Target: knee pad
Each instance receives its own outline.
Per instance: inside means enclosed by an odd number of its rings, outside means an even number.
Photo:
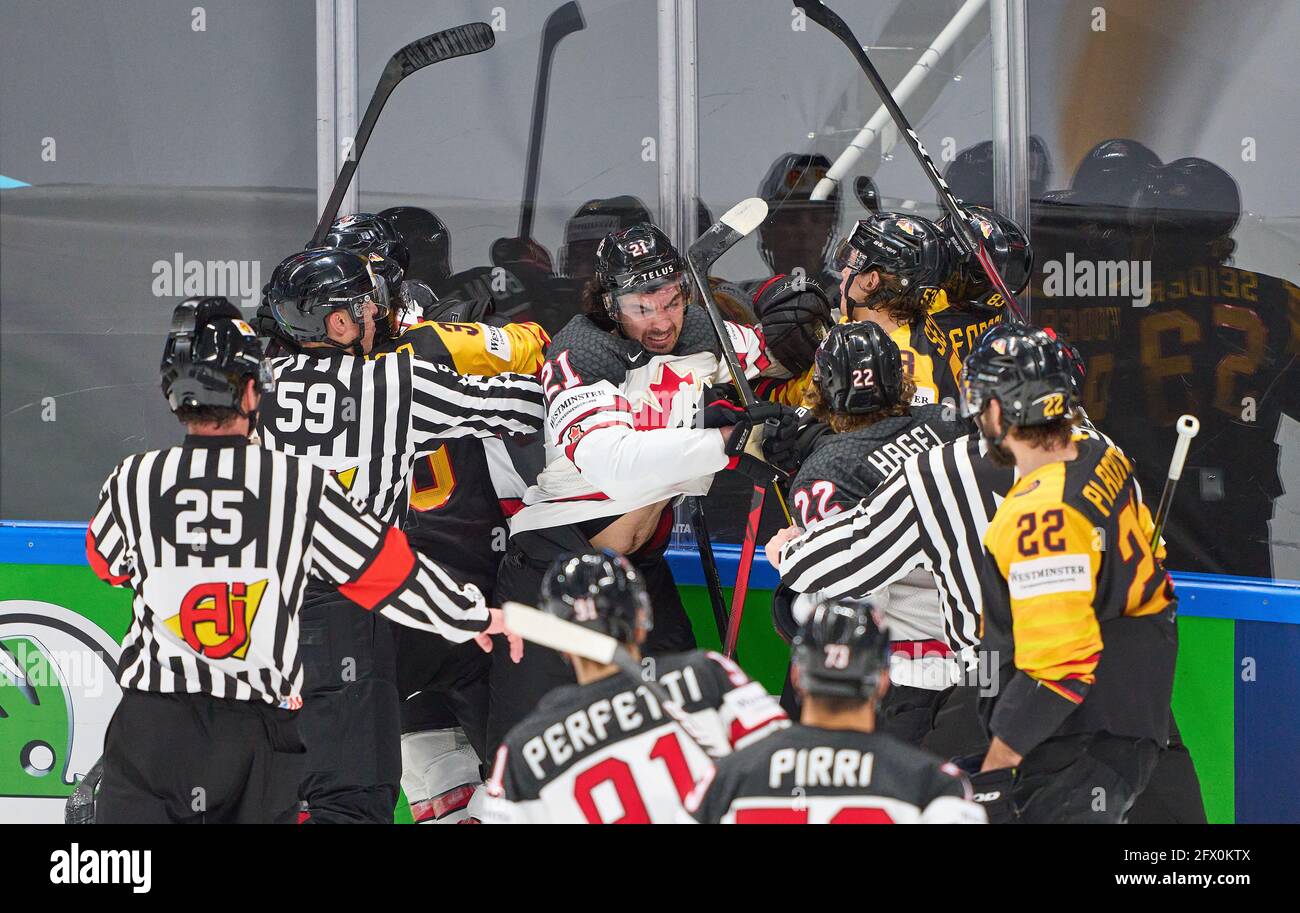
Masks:
[[[479,760],[461,728],[452,728],[404,734],[401,739],[402,768],[401,783],[416,823],[456,823],[468,816],[467,807],[475,787],[480,783]]]

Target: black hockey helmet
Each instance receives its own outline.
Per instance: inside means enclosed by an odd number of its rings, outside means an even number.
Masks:
[[[173,413],[183,408],[207,406],[240,409],[246,378],[257,378],[260,393],[273,390],[274,384],[269,365],[264,358],[261,344],[253,328],[243,320],[240,310],[225,297],[187,298],[174,309],[171,327],[165,342],[160,368],[162,391]]]
[[[430,210],[414,206],[398,206],[383,210],[377,214],[378,218],[388,223],[407,250],[408,262],[403,267],[406,278],[423,282],[433,287],[451,275],[450,256],[450,235],[446,224]]]
[[[588,278],[594,274],[596,251],[601,241],[608,235],[639,224],[649,224],[652,220],[646,205],[637,196],[621,195],[614,197],[593,199],[583,203],[565,225],[564,240],[559,259],[559,274],[568,277]]]
[[[880,326],[872,322],[843,323],[832,327],[818,349],[815,358],[815,380],[828,409],[833,412],[853,414],[867,414],[891,407],[899,403],[903,372],[899,347]]]
[[[820,250],[819,263],[797,264],[814,273],[821,269],[829,251],[840,216],[842,195],[838,183],[825,200],[812,200],[810,195],[831,168],[831,161],[823,154],[787,153],[778,157],[769,168],[759,185],[757,195],[769,205],[769,215],[758,228],[758,242],[760,254],[771,269],[777,269],[775,249],[781,242],[775,233],[786,219],[812,216],[823,222],[826,234]]]
[[[1242,215],[1240,190],[1236,181],[1226,170],[1202,158],[1189,157],[1179,159],[1152,171],[1147,182],[1138,194],[1133,217],[1140,227],[1153,227],[1163,235],[1174,238],[1183,235],[1187,240],[1202,243],[1231,235]]]
[[[1071,181],[1070,189],[1075,192],[1075,202],[1126,207],[1133,205],[1136,195],[1161,165],[1160,157],[1146,145],[1132,139],[1116,138],[1097,143],[1081,160]]]
[[[1070,366],[1076,402],[1082,403],[1087,371],[1086,362],[1081,352],[1076,345],[1072,344],[1051,327],[1043,327],[1043,331],[1057,342],[1062,348]]]
[[[876,619],[871,604],[865,600],[838,599],[819,602],[793,639],[794,661],[798,669],[798,689],[811,695],[869,700],[875,696],[882,675],[888,671],[890,645],[888,636]]]
[[[322,245],[358,253],[370,261],[372,270],[385,281],[390,304],[400,305],[402,300],[402,284],[409,261],[409,253],[405,244],[390,223],[376,215],[367,213],[358,213],[342,217],[334,222]],[[389,311],[389,319],[377,321],[376,340],[389,339],[399,332],[398,306]]]
[[[991,139],[960,150],[944,171],[944,179],[953,195],[968,205],[992,207],[994,202],[993,179],[994,148]],[[1053,169],[1050,153],[1045,142],[1037,134],[1028,138],[1028,173],[1031,199],[1039,199],[1047,192]],[[943,210],[941,200],[938,207]]]
[[[542,580],[539,595],[539,608],[562,619],[611,636],[623,643],[636,643],[638,630],[647,632],[653,628],[653,614],[649,598],[639,572],[627,559],[609,550],[593,550],[562,555],[551,564]]]
[[[603,295],[607,313],[611,320],[618,321],[621,315],[620,298],[626,295],[653,293],[674,285],[679,289],[683,304],[691,298],[684,262],[666,235],[654,225],[643,223],[607,235],[596,251],[596,280]]]
[[[403,239],[387,219],[368,213],[356,213],[341,217],[332,224],[323,244],[318,246],[337,248],[368,256],[381,258],[389,264],[375,269],[389,279],[393,286],[399,283],[410,262],[409,252]]]
[[[1001,402],[1004,426],[1024,427],[1045,424],[1068,417],[1078,400],[1074,368],[1064,346],[1042,329],[1016,323],[1000,323],[989,329],[966,357],[961,374],[963,400],[962,415],[969,418],[979,414],[991,399]]]
[[[857,222],[853,231],[840,245],[835,261],[836,269],[849,268],[854,276],[873,269],[898,278],[905,291],[910,294],[926,288],[939,288],[950,272],[951,253],[949,244],[940,228],[932,221],[912,214],[897,212],[883,212]]]
[[[994,265],[1013,294],[1019,294],[1029,283],[1032,273],[1034,255],[1027,236],[1019,225],[1004,215],[984,206],[968,206],[970,226],[989,254]],[[955,238],[956,232],[947,215],[938,224],[948,239],[952,248],[952,269],[943,286],[964,301],[975,300],[991,291],[991,285],[974,252],[964,256]]]
[[[387,285],[375,272],[368,258],[359,254],[334,248],[315,248],[289,256],[276,267],[264,292],[264,297],[276,321],[287,334],[300,343],[329,341],[325,319],[334,311],[345,308],[358,323],[364,320],[366,302],[374,302],[378,309],[375,318],[377,324],[386,319],[390,307]]]

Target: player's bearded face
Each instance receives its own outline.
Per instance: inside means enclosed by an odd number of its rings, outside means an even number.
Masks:
[[[996,443],[1003,433],[999,424],[1000,416],[1000,406],[994,401],[988,404],[979,414],[976,421],[982,435],[990,445],[989,454],[994,463],[1003,466],[1015,466],[1015,457],[1011,450],[1006,446],[1005,441]],[[999,417],[995,418],[992,414],[996,409],[999,413]]]
[[[687,298],[685,285],[679,281],[673,281],[656,289],[620,294],[617,299],[620,326],[626,337],[641,344],[647,351],[657,354],[668,354],[676,345],[682,329]]]

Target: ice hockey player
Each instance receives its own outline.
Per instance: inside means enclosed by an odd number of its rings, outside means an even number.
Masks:
[[[795,681],[803,706],[801,722],[773,733],[719,760],[714,771],[687,797],[686,810],[698,823],[751,824],[803,824],[986,823],[985,811],[972,801],[971,785],[957,768],[877,730],[877,709],[889,686],[889,641],[866,601],[841,600],[818,603],[794,639]]]
[[[599,250],[597,277],[587,288],[585,314],[576,317],[554,339],[541,374],[547,402],[546,467],[511,520],[511,541],[498,576],[497,600],[532,601],[546,569],[558,555],[606,547],[626,556],[638,569],[656,608],[656,624],[643,651],[651,655],[690,649],[696,642],[664,555],[673,523],[673,502],[681,496],[706,494],[716,473],[731,468],[770,480],[773,468],[764,460],[787,461],[796,428],[793,409],[765,401],[746,411],[728,407],[698,408],[705,386],[730,382],[713,327],[702,307],[690,304],[690,292],[681,258],[661,230],[643,224],[609,235]],[[489,745],[495,744],[551,688],[572,680],[572,672],[553,651],[530,649],[521,665],[493,661]],[[729,341],[750,378],[777,371],[758,331],[728,323]],[[791,380],[770,395],[797,402],[802,396],[802,381]]]
[[[457,642],[503,631],[500,611],[487,609],[473,588],[456,585],[437,564],[411,553],[402,534],[363,509],[329,473],[309,462],[258,446],[249,437],[273,375],[252,328],[226,298],[189,299],[177,306],[161,360],[162,393],[189,433],[180,446],[129,456],[109,474],[85,542],[91,568],[106,582],[134,590],[133,619],[123,645],[118,679],[124,693],[107,733],[96,819],[102,823],[293,822],[304,749],[298,730],[304,691],[303,598],[308,581],[326,582],[358,619],[377,614]]]
[[[539,429],[542,414],[541,389],[535,377],[508,373],[492,377],[462,376],[449,365],[426,361],[403,350],[373,361],[363,357],[373,352],[376,324],[387,311],[387,286],[364,256],[342,250],[316,249],[289,256],[274,272],[265,296],[278,323],[300,348],[299,353],[271,360],[277,382],[276,395],[263,404],[257,429],[265,446],[310,458],[335,474],[342,485],[386,521],[400,527],[405,520],[415,462],[436,452],[448,438],[531,433]],[[307,700],[301,725],[309,753],[304,791],[313,821],[391,820],[400,770],[398,711],[393,639],[389,628],[346,612],[336,590],[309,586],[304,611],[304,657]],[[469,587],[477,601],[484,599],[477,587]]]
[[[768,204],[769,214],[757,231],[759,252],[774,276],[786,275],[809,278],[829,289],[837,284],[838,278],[829,269],[829,259],[841,211],[841,196],[838,184],[826,201],[811,200],[811,193],[832,165],[825,155],[786,153],[774,161],[760,184],[757,195]],[[759,280],[749,286],[755,292],[764,280]]]
[[[949,407],[932,404],[911,406],[911,378],[902,369],[898,348],[876,323],[836,325],[817,352],[814,384],[806,394],[814,418],[828,424],[833,433],[823,437],[792,481],[790,502],[795,522],[804,528],[857,505],[900,468],[907,458],[968,434],[973,428]],[[919,567],[874,597],[884,612],[891,638],[891,689],[881,707],[880,729],[918,746],[933,728],[939,712],[961,679],[961,670],[946,640],[938,591],[930,571]],[[802,596],[803,611],[792,602],[789,591],[779,588],[773,603],[778,627],[788,639],[805,616],[811,596]]]
[[[947,306],[941,285],[951,271],[951,250],[946,236],[932,221],[909,214],[884,211],[857,222],[852,234],[840,244],[835,262],[840,268],[841,313],[845,322],[872,321],[882,326],[900,349],[904,371],[912,376],[917,389],[913,396],[914,404],[947,403],[955,408],[958,396],[957,379],[961,362],[946,335],[929,313]]]
[[[965,413],[975,417],[996,461],[1016,466],[1018,477],[987,529],[981,663],[996,674],[997,688],[984,704],[992,741],[976,780],[979,791],[1010,794],[1013,814],[1025,823],[1123,823],[1137,794],[1145,787],[1171,731],[1169,706],[1177,646],[1172,583],[1151,543],[1154,523],[1135,486],[1132,463],[1120,450],[1099,440],[1074,435],[1076,398],[1071,365],[1062,345],[1038,329],[999,333],[968,355],[962,375]]]
[[[944,296],[932,306],[930,314],[959,360],[970,351],[989,328],[1003,319],[1005,304],[1001,294],[993,289],[974,252],[964,253],[955,236],[950,218],[945,216],[938,224],[951,248],[950,272],[942,284]],[[1033,251],[1023,230],[1014,222],[988,207],[968,206],[971,227],[992,259],[994,265],[1011,292],[1018,295],[1031,281],[1034,258]]]
[[[480,782],[480,756],[485,753],[489,657],[473,645],[453,645],[417,630],[394,629],[402,732],[402,788],[417,823],[457,823],[465,817],[470,796]],[[365,256],[387,283],[390,301],[402,300],[405,309],[394,308],[389,321],[378,321],[373,358],[401,351],[462,373],[489,376],[505,372],[536,374],[550,337],[535,323],[465,322],[454,318],[491,312],[491,298],[481,304],[437,297],[423,283],[405,278],[404,267],[411,259],[404,242],[385,218],[365,213],[342,217],[332,226],[325,243]],[[523,446],[508,438],[449,440],[414,463],[408,513],[403,528],[413,549],[445,564],[458,580],[491,594],[506,542],[507,510],[521,498],[526,486],[516,468]],[[400,210],[409,231],[437,217],[409,206]],[[446,231],[426,225],[421,231],[445,250]],[[399,318],[413,313],[426,317],[412,324]],[[410,213],[425,213],[423,221]]]
[[[485,823],[672,823],[680,816],[683,800],[712,765],[710,758],[744,747],[789,724],[777,702],[734,663],[716,653],[695,651],[644,660],[644,668],[667,692],[679,712],[688,716],[696,737],[689,737],[650,692],[612,666],[565,653],[563,661],[572,665],[577,683],[553,689],[507,736],[497,753],[482,812]],[[558,617],[618,639],[637,658],[654,621],[652,604],[639,574],[626,559],[603,550],[559,557],[542,580],[538,607]]]

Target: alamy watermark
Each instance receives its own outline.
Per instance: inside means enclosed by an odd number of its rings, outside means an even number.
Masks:
[[[1049,260],[1044,263],[1042,290],[1044,296],[1054,298],[1107,297],[1130,297],[1134,307],[1146,307],[1151,303],[1152,267],[1150,260],[1100,260],[1076,259],[1073,252],[1067,252],[1064,260]]]

